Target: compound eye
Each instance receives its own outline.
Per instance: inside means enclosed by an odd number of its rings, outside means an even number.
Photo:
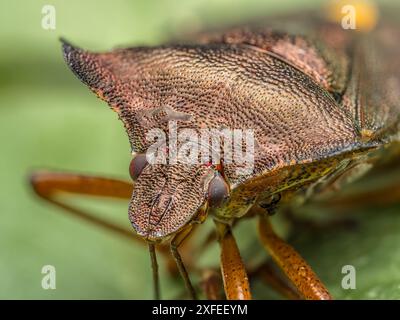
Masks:
[[[133,180],[136,180],[139,176],[147,164],[146,154],[137,154],[131,161],[130,163],[129,170],[130,175]]]
[[[224,201],[228,198],[229,194],[229,188],[226,182],[222,176],[220,175],[216,175],[211,181],[208,188],[208,197],[209,205],[212,207],[217,207],[221,206]]]

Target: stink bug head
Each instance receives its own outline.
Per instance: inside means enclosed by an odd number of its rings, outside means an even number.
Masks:
[[[173,88],[173,77],[178,67],[175,60],[165,64],[165,54],[178,56],[180,48],[150,48],[142,47],[116,50],[108,53],[92,53],[73,46],[62,39],[64,59],[75,75],[103,100],[108,103],[124,123],[132,148],[137,154],[131,162],[130,173],[134,181],[134,189],[129,208],[129,218],[138,235],[149,241],[159,241],[169,239],[188,224],[195,222],[200,208],[204,208],[209,204],[216,208],[228,197],[229,191],[228,184],[219,172],[218,167],[202,164],[188,165],[180,163],[176,164],[146,164],[145,155],[151,143],[146,135],[153,129],[164,129],[169,126],[168,121],[183,123],[190,127],[196,128],[200,125],[194,119],[207,117],[205,124],[216,119],[212,113],[208,115],[204,110],[194,107],[187,92],[195,89],[186,87],[187,80]],[[185,54],[193,59],[189,54],[192,49],[182,49]],[[191,70],[186,70],[186,77],[192,76]],[[177,107],[181,108],[183,112],[177,112]],[[203,92],[207,88],[199,88]]]
[[[187,225],[196,221],[197,213],[206,203],[208,192],[208,187],[214,175],[213,170],[209,167],[201,165],[185,165],[149,164],[143,170],[135,182],[133,193],[129,208],[129,218],[137,234],[150,241],[156,241],[163,240],[174,234]]]

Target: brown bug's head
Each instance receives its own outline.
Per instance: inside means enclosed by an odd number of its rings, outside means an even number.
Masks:
[[[132,149],[137,153],[130,166],[130,172],[134,182],[134,189],[129,208],[129,218],[135,230],[140,236],[149,241],[156,241],[166,239],[178,232],[186,225],[205,218],[205,211],[208,205],[217,206],[229,195],[229,188],[221,174],[212,166],[200,164],[196,165],[176,164],[147,164],[145,153],[149,146],[146,139],[146,132],[153,128],[164,128],[167,120],[188,123],[196,110],[191,102],[184,99],[187,94],[179,91],[189,92],[192,97],[192,89],[184,87],[187,82],[183,77],[183,83],[175,83],[175,70],[179,57],[171,59],[174,49],[141,47],[117,50],[104,53],[92,53],[73,46],[63,40],[63,52],[65,61],[76,76],[103,100],[104,100],[117,112],[127,131]],[[182,69],[177,72],[183,76]],[[193,76],[187,70],[187,76]]]
[[[138,234],[147,240],[154,241],[165,239],[174,234],[187,225],[191,223],[201,222],[205,217],[208,206],[218,204],[218,198],[225,197],[228,189],[219,173],[210,167],[203,165],[190,165],[178,164],[174,165],[162,164],[149,164],[143,165],[145,155],[137,155],[132,161],[130,168],[131,175],[135,182],[133,193],[129,208],[129,217],[132,225]]]

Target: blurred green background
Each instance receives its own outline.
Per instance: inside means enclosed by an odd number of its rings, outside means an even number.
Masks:
[[[74,77],[63,61],[58,38],[62,36],[85,49],[104,50],[117,46],[160,43],[171,35],[190,28],[194,31],[208,26],[303,9],[316,9],[323,1],[210,0],[82,1],[38,1],[2,0],[0,4],[0,204],[0,299],[61,299],[65,298],[88,299],[150,299],[152,295],[151,270],[147,251],[139,246],[66,215],[60,210],[37,199],[30,190],[27,181],[28,173],[37,168],[58,169],[128,178],[127,170],[130,160],[130,148],[122,125],[115,114]],[[294,244],[315,269],[336,298],[400,298],[400,213],[397,206],[384,209],[371,209],[357,217],[359,223],[356,231],[348,229],[298,234]],[[97,208],[103,215],[129,227],[126,202],[79,202],[83,205]],[[255,253],[264,254],[256,242],[245,235],[253,234],[253,222],[248,222],[236,231],[245,258]],[[341,285],[341,267],[349,263],[357,268],[357,290],[342,290]],[[164,298],[175,298],[181,294],[183,287],[179,279],[172,279],[162,270],[162,288]],[[55,265],[57,273],[57,290],[43,290],[41,269],[46,264]],[[46,3],[56,7],[56,30],[45,30],[41,28],[42,8]],[[254,283],[257,298],[277,298],[273,293],[260,283]],[[198,264],[215,262],[216,245]]]

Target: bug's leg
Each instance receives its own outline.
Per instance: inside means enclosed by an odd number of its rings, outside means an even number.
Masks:
[[[202,277],[201,286],[205,295],[208,300],[220,300],[222,299],[221,292],[222,287],[221,286],[221,280],[220,273],[219,273],[215,270],[211,269],[207,269],[202,272]]]
[[[229,300],[247,300],[251,299],[251,295],[249,282],[246,270],[243,262],[241,258],[240,253],[230,227],[231,226],[215,221],[217,228],[217,232],[221,250],[220,262],[222,275],[226,297]]]
[[[187,237],[193,229],[192,225],[189,225],[181,231],[175,235],[170,244],[171,253],[176,263],[178,269],[184,281],[186,287],[192,299],[195,300],[197,299],[197,295],[195,290],[190,280],[188,273],[182,260],[181,255],[178,250],[178,248]]]
[[[59,199],[59,195],[79,195],[96,196],[125,199],[130,199],[132,192],[133,184],[119,180],[68,173],[52,172],[43,172],[39,171],[32,174],[30,180],[32,186],[37,195],[47,201],[64,209],[68,212],[86,221],[116,233],[132,240],[139,240],[131,230],[124,228],[100,218],[92,214],[72,206],[65,201]]]
[[[274,231],[270,223],[268,216],[264,213],[259,215],[259,233],[262,244],[271,255],[273,259],[286,275],[300,293],[305,299],[318,300],[328,300],[332,299],[328,291],[311,268],[295,249],[280,238]]]

